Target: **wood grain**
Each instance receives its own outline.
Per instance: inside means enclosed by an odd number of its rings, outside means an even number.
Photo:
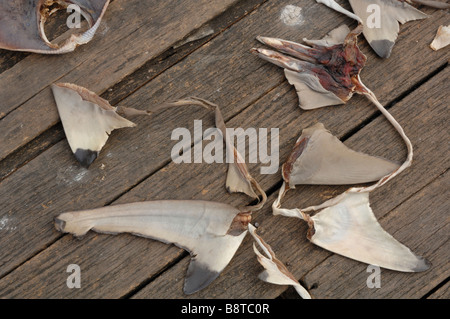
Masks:
[[[150,6],[142,5],[141,1],[125,1],[117,0],[112,3],[106,14],[101,29],[91,43],[79,48],[76,53],[55,56],[31,55],[0,75],[0,87],[9,87],[9,90],[3,89],[0,95],[4,101],[1,105],[0,114],[9,115],[2,119],[1,131],[6,141],[0,145],[0,159],[32,139],[58,122],[58,116],[49,85],[55,82],[70,82],[87,87],[97,93],[101,93],[124,77],[130,74],[151,58],[156,56],[218,14],[225,10],[238,0],[214,1],[195,1],[180,3],[174,0],[168,2],[152,1]]]
[[[450,283],[448,282],[443,286],[441,287],[428,297],[430,299],[449,299],[450,295]]]
[[[89,234],[87,238],[80,241],[65,237],[0,281],[0,292],[7,286],[13,296],[27,295],[32,291],[29,287],[40,287],[43,296],[88,297],[117,297],[125,295],[137,287],[141,281],[154,277],[162,269],[181,256],[184,252],[174,247],[126,235],[110,236]],[[236,205],[245,203],[245,197],[227,195],[223,187],[226,168],[221,165],[206,166],[194,164],[180,166],[171,163],[113,203],[115,204],[146,200],[186,198],[223,201]],[[272,217],[269,206],[255,216],[255,222],[261,224],[261,234],[273,247],[281,259],[289,263],[299,278],[331,254],[308,243],[305,238],[306,227],[300,223]],[[414,192],[426,185],[440,174],[449,161],[445,158],[440,162],[434,159],[423,160],[430,153],[439,152],[439,146],[429,143],[429,139],[445,125],[445,119],[439,119],[446,104],[435,95],[439,88],[429,89],[437,83],[442,83],[442,76],[394,108],[394,115],[405,121],[407,116],[415,118],[414,112],[404,107],[428,91],[431,97],[429,109],[422,110],[435,120],[432,131],[427,133],[427,139],[422,135],[428,124],[418,125],[423,114],[417,114],[418,120],[406,121],[405,129],[415,141],[422,134],[421,143],[415,143],[418,150],[417,166],[413,177],[408,173],[408,179],[414,180],[422,175],[421,170],[434,163],[433,170],[428,172],[426,180],[416,181],[409,191]],[[250,248],[251,240],[247,239],[243,246],[224,273],[211,287],[194,296],[198,298],[209,297],[225,298],[262,297],[274,298],[283,292],[284,287],[274,287],[254,280],[259,268]],[[306,127],[310,121],[315,123],[317,112],[307,112],[301,118],[291,109],[296,105],[287,85],[284,93],[273,91],[253,106],[247,109],[229,122],[230,127],[239,123],[247,125],[257,122],[255,116],[262,120],[259,127],[269,126],[274,114],[281,112],[287,119],[287,127],[282,129],[282,158],[286,157],[290,148],[286,140],[288,136],[292,139],[299,135],[292,132],[299,127]],[[379,118],[347,141],[349,146],[359,150],[400,160],[404,155],[403,144],[393,131],[386,135],[390,128],[383,118]],[[136,296],[149,298],[168,297],[185,298],[181,291],[182,280],[175,286],[173,282],[185,277],[187,258],[160,276]],[[324,187],[302,187],[297,190],[303,196],[290,196],[286,202],[287,207],[303,206],[322,201],[329,196],[337,195],[339,189]],[[372,203],[377,215],[385,214],[403,200],[410,196],[403,187],[389,188],[389,195],[375,196]],[[80,264],[87,278],[85,288],[77,291],[68,291],[62,279],[65,267],[75,261]],[[272,188],[280,179],[278,175],[259,177],[264,189]],[[351,122],[352,114],[341,109],[342,123]],[[264,105],[270,105],[263,117],[255,115],[255,110]],[[57,278],[49,278],[47,272],[40,274],[42,269],[59,274]],[[129,266],[131,260],[137,263],[145,261],[145,267]],[[251,168],[254,176],[258,176],[258,168],[257,164]],[[386,197],[392,198],[387,208],[382,199]],[[340,122],[335,117],[327,121],[334,123]],[[369,134],[376,142],[367,143]],[[422,104],[414,104],[413,109],[420,108]],[[333,130],[337,129],[333,124],[326,124]],[[288,101],[292,108],[285,106]],[[397,153],[398,157],[389,155]],[[269,203],[275,198],[273,194]],[[127,246],[126,250],[119,248]],[[89,278],[95,278],[93,283]]]
[[[0,183],[0,197],[5,198],[0,216],[4,223],[0,233],[0,297],[59,298],[117,298],[132,295],[139,298],[185,298],[181,289],[188,259],[183,251],[172,246],[127,235],[111,236],[90,234],[81,241],[57,233],[53,227],[53,218],[63,211],[84,209],[134,201],[161,199],[194,199],[217,200],[239,205],[249,200],[244,196],[229,196],[223,187],[226,165],[176,165],[170,162],[170,151],[175,142],[170,142],[170,134],[175,127],[192,128],[193,119],[203,119],[205,127],[213,126],[212,116],[196,109],[166,111],[149,119],[137,119],[138,129],[114,132],[98,160],[89,171],[79,169],[65,140],[54,145]],[[259,34],[280,36],[289,39],[319,37],[346,20],[325,8],[308,1],[297,1],[307,14],[324,16],[324,21],[309,20],[301,27],[287,27],[278,20],[284,4],[268,2],[125,99],[121,103],[139,108],[188,95],[198,95],[220,104],[229,127],[280,127],[281,161],[285,158],[302,129],[321,120],[338,137],[350,137],[345,143],[358,150],[400,161],[406,153],[400,139],[382,117],[359,129],[376,114],[374,107],[357,96],[346,106],[323,109],[311,112],[299,111],[295,91],[284,81],[281,70],[258,60],[247,51],[256,44],[254,37]],[[445,63],[445,53],[425,51],[428,36],[435,32],[434,27],[445,19],[445,15],[437,11],[432,22],[405,25],[393,56],[388,60],[377,60],[362,41],[362,47],[369,57],[369,63],[363,73],[363,81],[374,90],[383,103],[395,102],[409,93],[406,99],[392,106],[393,113],[404,126],[416,147],[416,166],[383,189],[373,198],[373,205],[378,217],[383,217],[433,181],[448,168],[448,156],[442,156],[442,152],[448,152],[436,136],[445,137],[448,120],[445,102],[448,83],[448,68],[417,89],[415,85]],[[331,257],[330,253],[309,244],[304,237],[306,226],[286,219],[272,218],[269,205],[254,218],[261,225],[260,232],[299,279]],[[217,298],[278,297],[286,288],[261,283],[255,279],[260,268],[251,250],[251,241],[248,237],[235,258],[219,279],[211,287],[193,297]],[[338,194],[346,188],[302,187],[297,190],[301,197],[292,195],[286,202],[290,207],[311,205]],[[83,274],[83,289],[70,291],[65,284],[67,265],[79,263]],[[274,190],[280,181],[279,175],[259,176],[259,165],[250,165],[251,172],[267,190]],[[410,182],[410,188],[404,189],[405,180]],[[33,141],[36,132],[26,138]],[[16,139],[24,138],[19,131]],[[321,297],[316,289],[313,295]]]
[[[182,60],[187,56],[238,21],[257,9],[264,0],[240,0],[231,7],[207,22],[198,30],[194,30],[188,38],[197,34],[203,30],[213,30],[215,33],[204,38],[173,48],[168,49],[161,54],[151,59],[144,64],[137,70],[124,78],[101,94],[101,97],[108,100],[112,105],[116,105],[156,77]],[[0,180],[13,173],[20,167],[34,158],[56,143],[64,138],[64,134],[61,123],[58,123],[22,147],[11,153],[4,159],[0,161]]]
[[[449,175],[445,174],[430,185],[403,203],[379,221],[385,229],[396,238],[405,243],[414,251],[420,255],[424,255],[432,262],[432,268],[425,273],[413,274],[406,274],[385,270],[381,270],[381,288],[369,289],[366,283],[370,274],[367,270],[367,265],[362,265],[338,256],[331,256],[307,274],[304,280],[308,286],[314,286],[312,293],[323,298],[340,298],[344,299],[355,298],[383,298],[396,299],[401,298],[416,299],[420,298],[450,275],[448,267],[448,256],[446,252],[449,250],[448,235],[450,228],[446,214],[447,208],[445,195],[441,190],[449,187]]]
[[[392,112],[397,119],[405,123],[404,128],[415,142],[416,156],[414,167],[383,188],[373,194],[371,203],[377,217],[389,216],[381,220],[383,226],[401,241],[436,263],[432,270],[422,275],[396,274],[398,281],[422,284],[421,293],[423,294],[448,276],[446,262],[447,256],[445,246],[448,229],[446,214],[445,194],[439,193],[432,199],[417,192],[424,188],[423,192],[429,193],[444,188],[446,181],[440,178],[436,182],[432,182],[449,167],[448,150],[430,142],[445,127],[446,117],[444,113],[446,106],[443,80],[448,76],[448,70],[443,74],[429,82],[393,108]],[[260,233],[275,251],[278,257],[290,265],[290,269],[309,288],[319,286],[311,291],[315,298],[340,298],[342,291],[334,291],[327,294],[327,288],[343,286],[350,291],[344,296],[350,298],[373,297],[365,290],[359,295],[350,294],[362,284],[353,286],[344,284],[352,279],[354,268],[366,270],[367,266],[327,252],[309,243],[306,239],[306,224],[295,220],[270,216],[270,206],[261,213],[265,216],[257,221],[261,224]],[[197,294],[196,298],[222,297],[229,298],[273,298],[279,295],[281,288],[255,282],[255,272],[251,268],[253,256],[247,242],[220,278],[207,289]],[[393,144],[393,138],[386,135],[389,126],[382,117],[377,119],[348,139],[345,143],[352,148],[366,152],[374,151],[374,145],[380,145],[384,152],[380,149],[377,154],[392,158],[388,155],[393,152],[385,147]],[[166,296],[185,298],[180,291],[181,283],[175,284],[174,280],[181,278],[186,265],[186,261],[160,276],[137,294],[135,298],[160,298]],[[305,207],[322,202],[330,196],[336,195],[335,190],[327,187],[299,187],[296,191],[288,195],[284,207]],[[417,299],[418,295],[405,284],[400,290],[394,285],[385,286],[386,297],[392,295]],[[423,197],[428,198],[424,205],[431,205],[426,209],[419,210],[420,215],[411,222],[410,217],[412,207],[418,206]],[[324,267],[329,260],[338,260],[345,265],[333,271],[333,267]],[[313,279],[309,275],[309,267],[315,270],[318,263],[324,270]],[[430,108],[422,109],[424,104],[414,103],[420,96],[430,103]],[[248,269],[248,276],[233,277],[237,272],[245,273],[244,269]],[[397,141],[394,153],[401,149],[401,142]],[[433,241],[428,237],[436,232],[436,237]],[[422,121],[426,114],[427,119],[426,124]],[[430,154],[437,155],[432,160]],[[366,284],[367,276],[362,283]],[[429,183],[433,183],[430,187],[426,187]],[[395,209],[395,213],[388,213]]]

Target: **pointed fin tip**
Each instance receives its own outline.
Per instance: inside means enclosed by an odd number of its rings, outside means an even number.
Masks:
[[[184,288],[184,293],[187,295],[191,295],[196,293],[205,288],[221,274],[219,272],[211,270],[208,266],[200,263],[193,257],[189,265],[185,281]]]
[[[54,220],[55,227],[57,231],[64,233],[66,232],[65,229],[66,225],[66,221],[65,221],[59,217],[56,217]]]
[[[389,58],[392,52],[395,42],[394,42],[387,40],[375,40],[370,42],[370,45],[377,54],[379,56],[382,58]]]
[[[432,263],[427,259],[423,257],[419,257],[418,255],[418,261],[416,267],[411,270],[414,272],[425,272],[429,270],[432,266]]]
[[[79,163],[85,168],[88,169],[93,162],[95,161],[98,156],[98,152],[96,151],[87,150],[81,149],[77,149],[75,153],[74,154]]]
[[[235,193],[243,193],[255,199],[259,198],[258,197],[255,192],[251,184],[251,182],[242,175],[236,163],[230,163],[227,175],[226,184],[226,189],[230,194]]]
[[[257,36],[256,39],[258,41],[264,44],[265,44],[265,43],[264,39],[267,37],[261,36]]]

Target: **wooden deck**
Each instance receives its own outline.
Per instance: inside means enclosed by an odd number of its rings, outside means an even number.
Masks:
[[[311,0],[276,1],[258,0],[175,0],[159,1],[113,0],[94,40],[69,55],[46,56],[0,50],[0,298],[259,298],[297,298],[292,288],[262,283],[257,277],[262,270],[252,249],[252,239],[248,236],[227,268],[208,288],[191,296],[184,295],[182,290],[189,254],[173,246],[128,235],[109,236],[90,233],[81,240],[56,232],[52,220],[62,212],[139,201],[165,199],[202,199],[238,205],[247,204],[248,197],[228,194],[224,186],[227,166],[218,164],[173,164],[170,155],[175,142],[170,139],[173,129],[180,127],[192,128],[195,119],[202,119],[205,125],[214,126],[213,118],[200,109],[171,109],[149,118],[133,119],[139,127],[114,131],[98,158],[88,171],[80,168],[68,146],[49,85],[55,82],[71,82],[88,88],[115,104],[142,109],[166,101],[193,95],[212,101],[221,106],[228,127],[280,128],[280,160],[282,165],[303,128],[321,122],[353,149],[399,161],[405,158],[406,150],[402,140],[379,112],[364,99],[356,95],[347,105],[305,112],[299,108],[295,90],[284,78],[282,70],[253,56],[249,50],[258,44],[254,37],[261,35],[284,38],[300,42],[302,38],[317,39],[343,23],[354,26],[353,21]],[[361,77],[405,129],[415,148],[414,165],[371,196],[372,207],[382,226],[397,239],[432,262],[432,268],[425,273],[411,274],[382,270],[381,289],[367,289],[367,265],[331,253],[309,243],[306,237],[307,225],[301,221],[272,216],[271,207],[281,181],[281,174],[259,175],[260,165],[248,164],[252,173],[269,195],[268,204],[254,216],[259,232],[293,273],[315,298],[449,298],[449,161],[449,48],[435,52],[428,48],[439,26],[449,22],[449,12],[422,8],[431,18],[403,25],[391,59],[378,59],[361,36],[360,47],[369,59]],[[288,193],[284,207],[303,207],[319,203],[344,191],[346,187],[307,187]],[[287,4],[300,6],[305,19],[301,25],[289,26],[279,17]],[[82,278],[81,289],[67,289],[67,267],[71,264],[80,265]],[[180,46],[176,45],[202,30],[215,31],[206,37]],[[55,25],[48,26],[56,34],[61,31]]]

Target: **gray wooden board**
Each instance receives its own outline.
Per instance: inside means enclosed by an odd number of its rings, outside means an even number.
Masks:
[[[4,158],[56,123],[58,119],[56,109],[47,85],[55,81],[67,81],[86,86],[97,93],[101,93],[119,78],[129,74],[145,61],[169,46],[180,29],[186,28],[184,35],[200,26],[186,8],[183,12],[184,16],[178,12],[180,6],[173,6],[178,9],[170,13],[177,17],[167,22],[171,18],[166,16],[164,10],[160,19],[173,31],[169,32],[154,30],[139,30],[124,38],[110,31],[107,31],[121,38],[101,37],[96,41],[101,41],[103,45],[98,44],[95,51],[89,50],[89,47],[79,47],[80,53],[72,56],[54,57],[30,56],[5,73],[13,72],[29,59],[45,59],[50,66],[56,65],[55,59],[64,59],[60,62],[62,70],[73,63],[81,63],[77,68],[70,67],[71,72],[62,73],[56,77],[42,82],[46,83],[37,96],[32,89],[33,97],[28,97],[23,105],[3,119],[0,128],[0,135],[5,137],[5,142],[0,145],[0,158]],[[405,25],[399,38],[396,51],[391,59],[378,66],[378,80],[383,80],[386,87],[399,88],[412,85],[417,80],[414,75],[422,76],[424,69],[433,68],[433,64],[440,63],[445,54],[445,50],[435,53],[429,48],[429,42],[434,36],[438,26],[445,23],[447,19],[445,12],[432,10],[428,20]],[[278,2],[267,4],[257,11],[259,20],[245,19],[254,23],[244,31],[240,38],[233,39],[242,45],[248,43],[243,39],[252,39],[251,46],[255,45],[254,37],[261,33],[278,36],[300,41],[302,37],[315,38],[321,37],[326,33],[343,22],[352,23],[340,15],[314,3],[302,1],[295,3],[302,7],[306,23],[295,27],[285,25],[280,19],[280,13],[285,5]],[[228,48],[223,47],[218,55],[209,57],[204,63],[210,63],[226,57]],[[401,81],[388,75],[395,69],[410,75]],[[41,61],[36,61],[32,66],[51,74],[55,73]],[[22,72],[17,71],[17,77],[28,78],[23,72],[35,74],[28,66],[24,66]],[[203,11],[210,6],[197,2],[200,9],[200,16],[209,16]],[[245,60],[244,52],[248,52],[247,46],[236,59],[230,61]],[[329,17],[323,20],[307,18],[313,16]],[[117,50],[117,41],[123,46],[123,50]],[[384,100],[388,95],[380,93],[380,99]],[[104,74],[100,82],[97,77],[98,73]],[[401,55],[402,50],[407,50],[408,55]],[[83,61],[84,55],[88,55],[90,59]],[[369,55],[378,60],[371,51]],[[406,49],[400,48],[401,44],[406,45]],[[197,5],[191,11],[197,12]],[[209,14],[217,14],[213,9]],[[122,15],[110,13],[114,17]],[[424,54],[430,58],[424,60]],[[31,78],[43,78],[38,75]],[[186,21],[178,17],[184,18],[189,17]],[[117,10],[125,10],[121,6]],[[300,29],[301,37],[297,36]],[[269,10],[268,15],[262,15]],[[256,83],[249,78],[250,83]],[[122,53],[131,50],[128,54]],[[118,5],[114,2],[111,6]],[[96,69],[95,73],[89,72]],[[177,23],[173,27],[171,23]]]
[[[448,67],[445,75],[441,74],[419,89],[406,99],[394,107],[393,115],[404,123],[405,130],[415,142],[416,158],[414,166],[389,184],[374,193],[371,200],[372,206],[377,217],[389,216],[381,220],[383,226],[390,225],[386,229],[417,252],[429,258],[435,265],[431,271],[423,274],[395,274],[398,280],[423,285],[418,294],[424,294],[448,276],[448,251],[444,245],[448,240],[448,224],[446,218],[446,208],[445,193],[439,193],[424,203],[425,207],[416,218],[410,221],[411,207],[417,206],[423,197],[422,192],[431,192],[445,188],[445,181],[436,178],[448,168],[448,148],[442,147],[441,143],[431,141],[445,128],[448,117],[445,113],[446,105],[442,88],[448,75]],[[325,251],[309,243],[306,239],[306,226],[299,221],[270,216],[270,206],[263,211],[264,217],[256,219],[261,225],[261,234],[271,245],[281,260],[287,262],[294,273],[308,288],[315,287],[318,280],[320,285],[310,292],[317,298],[339,298],[341,294],[327,294],[327,288],[344,285],[346,281],[352,278],[354,269],[366,270],[367,266],[343,257],[332,255],[327,259]],[[255,259],[249,246],[250,241],[240,251],[222,277],[208,289],[194,297],[213,297],[255,298],[277,297],[281,288],[269,288],[264,284],[255,283],[254,269],[250,270],[248,275],[235,278],[231,275],[246,268]],[[385,155],[381,152],[376,154],[387,156],[392,152],[385,148],[396,140],[397,152],[401,153],[401,143],[396,139],[385,134],[389,126],[382,117],[376,120],[349,139],[346,144],[361,151],[370,152],[378,145],[385,149]],[[139,298],[159,298],[169,295],[184,298],[180,291],[181,283],[175,284],[175,280],[181,278],[185,268],[186,261],[159,277],[135,296]],[[283,207],[305,207],[322,202],[334,193],[328,187],[300,187],[288,196]],[[330,259],[342,262],[345,266],[334,271],[332,267],[326,269],[312,281],[308,268],[326,264]],[[417,292],[405,284],[401,289],[391,285],[385,288],[385,296],[396,293],[398,297],[418,297]],[[347,297],[373,297],[368,289],[362,290],[357,296],[350,294],[362,285],[360,281],[358,286],[345,286],[348,290]],[[419,97],[423,97],[427,104],[413,103]],[[435,154],[438,159],[431,159],[429,154]],[[367,274],[362,282],[365,286]],[[368,143],[368,136],[374,140]],[[396,207],[405,201],[404,206]],[[430,188],[426,186],[433,182]],[[388,215],[393,209],[394,213]],[[436,238],[431,239],[430,234]]]
[[[43,296],[78,296],[107,297],[112,293],[114,297],[123,296],[141,281],[153,276],[170,262],[180,257],[181,250],[159,243],[126,235],[110,236],[89,234],[87,238],[80,241],[67,236],[4,278],[0,283],[1,290],[7,295],[16,296],[34,294],[33,286],[38,286],[44,292]],[[210,167],[193,164],[185,166],[171,164],[155,174],[118,200],[114,204],[136,201],[169,198],[175,199],[187,198],[223,201],[238,205],[245,201],[245,197],[227,195],[222,186],[226,169],[222,165]],[[441,82],[446,73],[431,81],[415,94],[422,97],[426,91],[430,94],[430,106],[417,116],[418,120],[406,121],[408,115],[416,119],[414,112],[405,108],[416,96],[412,96],[395,106],[394,116],[405,121],[405,129],[415,141],[422,135],[420,143],[416,142],[417,154],[415,175],[408,171],[408,178],[420,178],[422,169],[434,164],[426,179],[416,181],[411,191],[416,191],[434,179],[449,163],[444,157],[440,162],[426,155],[440,149],[438,145],[429,142],[433,135],[441,131],[446,119],[441,117],[445,105],[439,99],[439,87],[434,85]],[[269,204],[263,212],[256,214],[255,221],[261,224],[261,233],[277,252],[280,258],[290,264],[298,272],[298,266],[303,273],[327,257],[328,253],[307,243],[303,235],[307,229],[300,223],[271,217]],[[265,290],[260,290],[260,284],[251,276],[235,276],[236,272],[244,275],[251,260],[257,266],[249,246],[251,242],[248,238],[230,266],[220,278],[208,289],[193,297],[244,297],[243,292],[248,297],[276,297],[283,289],[279,287],[272,289],[268,284]],[[403,156],[403,146],[393,131],[391,136],[385,133],[391,129],[382,117],[348,140],[349,146],[359,150],[400,160]],[[174,280],[184,277],[186,259],[152,283],[137,296],[154,297],[184,297],[180,289],[182,281],[176,286],[169,284]],[[302,194],[301,198],[291,196],[286,202],[289,208],[298,203],[302,207],[310,203],[316,203],[336,194],[336,190],[325,187],[301,187],[298,191]],[[86,288],[74,291],[68,290],[65,284],[65,267],[71,263],[77,263],[84,269]],[[272,114],[281,110],[280,106],[291,99],[287,85],[283,91],[273,92],[254,105],[256,109],[277,97],[280,98],[270,105],[261,127],[269,123]],[[402,201],[410,196],[403,187],[389,188],[390,207],[379,203],[384,196],[373,197],[373,206],[378,215],[396,207],[396,200]],[[300,117],[285,106],[286,115],[290,116],[287,127],[282,133],[299,127],[304,127],[316,121],[314,112],[309,112]],[[254,112],[249,108],[231,121],[230,125],[242,123],[244,127],[256,121]],[[261,176],[261,184],[267,189],[279,181],[279,176]],[[422,113],[428,113],[433,120],[432,130],[425,133],[429,120],[418,127]],[[350,121],[352,114],[341,107],[340,113],[346,118],[343,122]],[[282,158],[286,158],[289,148],[288,143],[283,143]],[[369,131],[374,143],[367,143],[368,130],[376,124],[380,125]],[[332,131],[337,129],[331,122],[336,123],[335,117],[328,125]],[[280,233],[286,234],[281,243],[276,243]],[[296,250],[290,249],[297,241],[301,249]],[[257,176],[258,166],[252,168],[253,175]],[[139,264],[144,261],[145,267],[134,266],[135,262]],[[397,197],[392,196],[394,191],[402,195]],[[259,268],[254,266],[250,271],[257,272]],[[187,180],[185,172],[192,172]],[[397,158],[388,154],[399,153]],[[297,258],[306,261],[298,264]],[[118,289],[124,284],[125,290]],[[389,144],[394,150],[384,146]],[[48,276],[53,272],[58,276]],[[411,126],[418,129],[411,131]]]
[[[133,291],[141,284],[184,255],[179,249],[159,243],[125,235],[115,237],[90,234],[82,241],[73,240],[70,236],[62,237],[53,229],[52,220],[58,213],[68,210],[99,207],[112,202],[116,203],[163,198],[194,198],[226,201],[237,205],[248,200],[242,196],[229,196],[224,192],[223,183],[226,166],[174,167],[170,162],[170,133],[174,127],[192,127],[192,120],[203,118],[212,127],[211,116],[202,115],[202,111],[170,110],[151,119],[138,119],[139,129],[114,132],[102,155],[89,171],[79,169],[65,141],[58,143],[0,183],[0,192],[6,200],[2,218],[3,224],[2,249],[0,253],[1,273],[6,276],[0,281],[0,296],[57,297],[122,297]],[[285,26],[277,20],[283,4],[267,3],[196,52],[146,85],[122,102],[127,105],[141,107],[146,105],[193,94],[221,103],[230,127],[281,127],[281,159],[285,158],[301,129],[317,121],[322,121],[338,136],[344,136],[373,114],[373,107],[357,96],[347,106],[302,113],[298,108],[295,93],[283,79],[281,71],[245,53],[255,44],[254,37],[263,32],[290,39],[298,36],[299,29]],[[445,62],[445,53],[424,52],[427,40],[433,32],[434,24],[446,18],[441,12],[434,12],[437,17],[430,25],[423,23],[404,26],[402,30],[404,39],[396,45],[397,54],[387,61],[379,60],[363,45],[371,60],[363,73],[363,79],[385,103],[395,100],[419,81]],[[360,150],[400,160],[404,157],[401,142],[387,125],[381,135],[365,135]],[[79,291],[69,291],[65,285],[67,262],[81,264],[87,286]],[[301,27],[307,37],[317,38],[347,19],[336,16],[336,20],[328,19],[320,26],[309,20]],[[417,191],[441,172],[446,163],[442,158],[423,155],[423,162],[432,166],[430,176],[414,186]],[[305,199],[316,202],[339,193],[337,189],[316,188]],[[313,249],[315,257],[304,270],[295,272],[300,276],[330,255],[314,247],[306,246],[307,251]],[[307,12],[333,17],[334,13],[320,6],[299,1]],[[222,293],[212,288],[203,294],[232,297],[238,295],[230,284]],[[269,189],[279,181],[278,175],[260,178],[264,188]],[[181,264],[187,262],[185,258],[168,272],[177,274],[174,278],[183,278],[185,269]],[[285,288],[266,285],[265,296],[277,297]],[[439,104],[439,95],[435,92],[429,99],[430,107]],[[296,263],[288,260],[289,252],[280,251],[280,257],[296,267]],[[399,146],[399,149],[383,149],[381,141]],[[243,280],[242,292],[255,293],[254,286],[246,287]],[[247,269],[229,268],[235,274],[245,274]],[[250,166],[254,175],[258,176],[258,166]],[[147,296],[150,288],[142,291],[138,296]],[[269,207],[260,216],[270,216]],[[171,297],[183,296],[178,289]],[[401,55],[402,50],[408,50],[410,56]],[[280,236],[274,235],[275,240],[267,239],[271,245]],[[252,255],[248,255],[254,265],[258,266]],[[248,248],[251,242],[248,238],[244,246]],[[395,76],[386,71],[396,69]],[[259,268],[254,267],[251,271],[256,274]],[[157,279],[164,281],[165,273]],[[442,135],[445,130],[436,128]],[[148,260],[151,255],[158,258]]]
[[[78,48],[76,52],[65,55],[53,56],[31,55],[0,75],[0,86],[10,90],[2,90],[1,95],[5,100],[0,111],[3,118],[0,130],[6,141],[0,145],[0,159],[31,140],[59,121],[49,85],[55,82],[72,82],[88,87],[93,91],[100,93],[134,71],[151,58],[156,56],[218,14],[226,9],[238,0],[216,1],[198,1],[186,2],[180,5],[178,1],[168,2],[152,1],[151,6],[141,1],[123,1],[117,0],[112,3],[105,16],[101,29],[92,42]],[[98,74],[103,74],[99,79]]]
[[[450,284],[448,281],[447,283],[438,289],[427,298],[431,299],[449,299],[450,297]]]
[[[202,27],[193,31],[186,39],[180,42],[185,42],[193,36],[197,36],[206,30],[213,30],[214,34],[205,37],[165,51],[161,54],[152,58],[144,64],[137,70],[124,78],[101,94],[101,97],[108,100],[113,105],[115,105],[133,93],[141,87],[166,70],[179,62],[191,53],[215,37],[235,23],[258,8],[265,0],[241,0],[229,8],[205,23]],[[64,138],[64,133],[60,122],[31,141],[10,154],[4,159],[0,161],[0,181],[53,145],[60,141]],[[56,22],[51,20],[52,28]],[[54,33],[59,30],[50,30]]]

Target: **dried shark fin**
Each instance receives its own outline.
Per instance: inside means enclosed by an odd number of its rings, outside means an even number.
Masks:
[[[256,180],[250,174],[244,160],[241,155],[234,146],[233,142],[230,137],[228,132],[221,112],[218,106],[208,102],[215,112],[215,120],[217,129],[221,132],[227,150],[229,165],[226,182],[226,188],[231,193],[244,193],[250,197],[258,200],[257,205],[245,207],[246,210],[255,211],[259,210],[263,207],[267,200],[267,196],[265,192]]]
[[[304,45],[289,41],[264,37],[257,37],[261,42],[276,49],[277,51],[262,49],[252,49],[252,52],[261,58],[285,69],[285,75],[290,84],[294,85],[298,94],[301,109],[309,110],[327,106],[345,104],[357,90],[359,75],[367,59],[357,46],[357,38],[362,30],[361,24],[355,30],[347,32],[348,28],[342,26],[332,31],[323,40],[306,40],[311,46]]]
[[[431,44],[430,45],[431,48],[436,51],[441,49],[449,45],[450,43],[450,26],[440,26],[437,33],[435,38]]]
[[[344,24],[329,32],[323,39],[319,40],[311,40],[304,38],[303,41],[309,45],[312,46],[321,46],[330,47],[344,43],[347,36],[351,31],[347,25]]]
[[[153,201],[113,206],[92,210],[66,213],[62,214],[55,219],[55,226],[57,230],[66,233],[70,233],[78,237],[85,235],[90,230],[100,233],[112,234],[127,233],[168,243],[172,243],[190,252],[192,257],[187,273],[184,289],[185,294],[192,294],[206,287],[217,278],[232,259],[247,233],[252,214],[242,212],[231,206],[220,203],[200,201]]]
[[[325,208],[312,217],[304,215],[310,226],[308,238],[311,242],[325,249],[352,259],[384,268],[404,272],[422,272],[428,270],[431,265],[426,259],[417,256],[408,248],[399,242],[385,231],[378,222],[370,206],[368,192],[358,192],[352,190],[341,195],[338,201],[331,201],[332,206]]]
[[[316,0],[316,2],[324,4],[338,12],[342,13],[355,20],[360,24],[364,25],[364,29],[363,33],[370,45],[379,56],[383,58],[388,58],[391,54],[393,48],[397,39],[399,31],[399,23],[403,24],[410,21],[427,18],[427,15],[410,5],[404,1],[394,0],[349,0],[354,12],[353,13],[343,8],[333,0]],[[375,18],[379,19],[378,24],[371,20],[374,13],[373,8],[380,8],[380,14]],[[428,5],[435,5],[434,1],[430,1]],[[412,1],[418,3],[423,1]]]
[[[61,54],[71,52],[79,45],[88,43],[94,36],[100,24],[102,18],[109,4],[110,0],[38,0],[34,1],[24,0],[16,0],[13,5],[11,1],[0,1],[0,49],[31,52],[43,54]],[[56,45],[49,42],[45,34],[44,28],[44,24],[49,15],[62,8],[66,8],[70,4],[78,5],[83,16],[87,21],[89,25],[89,29],[81,34],[72,34],[70,38],[60,45]],[[56,4],[58,9],[53,9]]]
[[[189,98],[173,102],[169,102],[153,106],[147,110],[139,110],[122,106],[114,107],[107,101],[88,89],[74,84],[66,83],[52,84],[52,89],[64,130],[70,146],[75,156],[82,166],[88,168],[98,156],[101,150],[106,143],[112,131],[116,129],[136,126],[134,123],[121,116],[131,116],[142,115],[149,116],[155,113],[171,107],[177,107],[191,105],[198,105],[205,107],[204,103],[199,101],[195,98]]]
[[[107,101],[99,97],[94,93],[84,88],[71,84],[62,83],[52,85],[52,89],[64,130],[72,151],[81,165],[87,168],[92,164],[107,141],[112,130],[128,127],[134,127],[135,124],[117,114],[116,109],[110,105]]]
[[[351,150],[325,128],[323,124],[319,123],[312,127],[304,130],[289,157],[287,161],[283,166],[283,178],[290,188],[295,188],[296,185],[343,185],[367,183],[376,181],[398,169],[399,165],[387,160]]]
[[[278,198],[273,205],[273,214],[287,217],[303,219],[309,226],[307,238],[314,244],[327,250],[354,260],[392,270],[403,272],[422,272],[428,270],[431,266],[430,262],[422,257],[417,256],[408,248],[399,242],[392,236],[386,232],[378,222],[370,206],[369,197],[370,193],[357,188],[352,189],[318,206],[309,207],[304,209],[291,209],[281,208],[281,200],[286,192],[285,183],[280,190]],[[320,211],[312,217],[307,212]]]
[[[403,24],[410,21],[427,18],[427,15],[405,2],[394,0],[349,0],[350,3],[356,15],[360,17],[365,23],[363,33],[373,50],[382,58],[387,58],[390,56],[398,36],[400,30],[399,23]],[[377,5],[381,11],[378,17],[380,20],[378,26],[376,23],[373,27],[366,22],[374,12],[368,9],[370,5]]]
[[[237,163],[229,164],[228,174],[227,172],[226,186],[227,190],[231,193],[244,193],[250,197],[256,199],[258,198],[258,196],[253,189],[251,183],[240,170]]]
[[[310,110],[327,106],[332,106],[345,104],[345,101],[344,101],[333,93],[328,91],[322,87],[317,77],[310,74],[293,72],[289,70],[285,69],[285,75],[288,80],[289,84],[293,85],[296,89],[299,99],[300,107],[305,110]]]
[[[302,286],[299,283],[292,274],[281,261],[276,258],[275,254],[270,246],[256,233],[256,228],[250,224],[248,226],[250,234],[252,235],[255,241],[253,248],[259,262],[266,270],[259,275],[259,277],[262,281],[278,285],[289,285],[293,286],[302,299],[311,299],[311,297],[307,290]],[[260,247],[264,254],[259,251],[256,244]]]

